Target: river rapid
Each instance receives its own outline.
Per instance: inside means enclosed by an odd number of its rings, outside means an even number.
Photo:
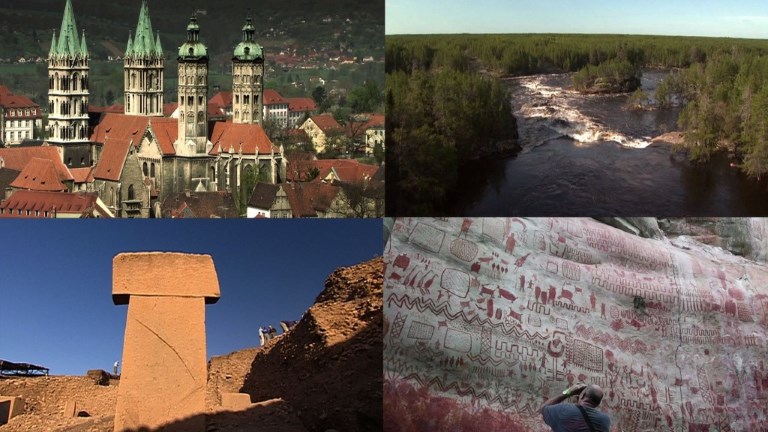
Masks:
[[[683,155],[673,153],[669,144],[651,142],[654,137],[677,129],[678,108],[645,111],[626,109],[629,95],[583,95],[569,89],[572,74],[533,75],[509,80],[512,107],[517,120],[522,152],[510,158],[473,164],[461,174],[459,189],[450,206],[450,213],[477,216],[600,216],[613,215],[636,216],[768,216],[768,182],[749,179],[732,166],[726,156],[719,156],[704,164],[690,164]],[[643,73],[642,86],[651,96],[667,72],[648,70]]]

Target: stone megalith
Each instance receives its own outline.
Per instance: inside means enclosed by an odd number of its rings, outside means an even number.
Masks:
[[[122,358],[123,367],[118,393],[114,428],[116,432],[146,428],[165,431],[205,432],[205,393],[207,376],[205,322],[205,304],[215,303],[220,296],[217,274],[211,256],[176,253],[147,252],[118,254],[113,261],[113,302],[117,305],[129,304]]]

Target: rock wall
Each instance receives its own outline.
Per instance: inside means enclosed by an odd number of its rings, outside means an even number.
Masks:
[[[768,269],[762,263],[749,260],[686,235],[680,220],[676,220],[675,238],[644,238],[591,219],[409,219],[396,219],[385,253],[384,320],[384,406],[385,430],[474,430],[549,431],[536,411],[542,402],[575,382],[597,383],[606,391],[600,409],[611,416],[613,431],[767,431],[768,414]],[[767,220],[742,220],[751,236],[746,243],[761,243]],[[670,220],[658,225],[668,229]]]

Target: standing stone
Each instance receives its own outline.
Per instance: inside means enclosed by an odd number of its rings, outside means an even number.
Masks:
[[[178,431],[192,432],[205,431],[206,350],[205,329],[205,303],[216,303],[220,295],[218,281],[212,258],[208,255],[151,252],[118,254],[113,261],[113,300],[116,305],[128,304],[128,311],[122,361],[123,366],[115,416],[115,431],[136,430],[142,427],[165,432]]]

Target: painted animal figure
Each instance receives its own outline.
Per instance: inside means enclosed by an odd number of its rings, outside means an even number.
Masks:
[[[572,303],[573,303],[573,292],[562,287],[560,295],[559,294],[558,299],[563,298],[567,299],[568,300]]]
[[[394,265],[396,267],[402,268],[403,270],[407,269],[410,263],[410,258],[406,255],[404,254],[400,254],[395,258]]]

